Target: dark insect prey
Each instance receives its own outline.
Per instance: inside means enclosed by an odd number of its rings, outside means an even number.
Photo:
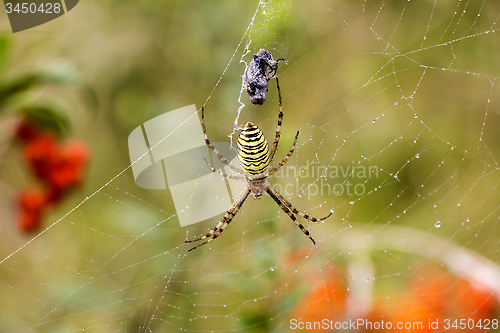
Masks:
[[[253,59],[248,65],[243,76],[243,84],[245,89],[251,100],[252,104],[262,105],[265,101],[268,88],[268,82],[276,76],[279,61],[287,62],[284,58],[280,58],[275,61],[270,52],[265,49],[260,49],[258,53],[254,55]]]

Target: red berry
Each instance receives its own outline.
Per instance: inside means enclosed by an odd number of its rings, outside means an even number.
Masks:
[[[53,204],[58,202],[59,201],[60,201],[62,194],[62,190],[56,186],[50,185],[50,187],[47,193],[46,198],[48,204]]]
[[[46,195],[42,192],[38,190],[31,189],[25,191],[20,194],[19,199],[20,213],[18,223],[19,227],[24,231],[32,231],[36,229],[40,224],[47,205]]]
[[[55,138],[51,135],[41,135],[34,139],[27,144],[24,150],[24,154],[26,162],[32,169],[37,176],[46,180],[54,166],[59,162],[60,158],[59,146]]]
[[[69,141],[66,145],[61,147],[59,153],[60,153],[60,157],[57,163],[53,165],[48,176],[49,181],[54,188],[62,190],[77,185],[82,181],[86,164],[89,156],[89,149],[85,144],[79,141]]]
[[[38,214],[32,214],[25,212],[21,212],[18,219],[18,225],[21,231],[25,232],[29,232],[34,231],[38,229],[41,223],[42,219],[42,215]]]
[[[24,142],[28,142],[36,138],[39,134],[39,129],[31,122],[25,119],[23,119],[17,128],[15,136],[19,139]]]
[[[29,189],[31,190],[26,190],[19,195],[19,201],[21,208],[25,211],[36,213],[42,212],[45,207],[46,203],[46,198],[45,194],[41,191],[33,189]]]

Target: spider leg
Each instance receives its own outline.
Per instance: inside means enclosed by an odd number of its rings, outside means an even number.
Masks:
[[[202,120],[202,124],[205,141],[208,147],[216,154],[220,161],[226,165],[231,169],[236,172],[242,175],[242,171],[237,168],[230,163],[227,159],[225,159],[211,143],[208,138],[207,131],[206,133],[206,128],[204,118],[204,107],[202,107],[202,114],[201,116]]]
[[[272,160],[275,154],[279,142],[283,117],[282,98],[278,79],[276,76],[277,90],[278,90],[279,106],[280,112],[279,110],[278,120],[275,138],[273,144],[270,154],[270,160]]]
[[[287,64],[287,60],[283,58],[278,58],[273,64],[269,63],[270,62],[266,60],[266,64],[273,70],[273,74],[269,76],[268,80],[269,80],[276,77],[278,68],[278,65],[279,61],[284,61],[286,65]]]
[[[287,208],[286,204],[283,203],[278,196],[276,196],[277,191],[275,191],[273,187],[268,184],[266,187],[266,191],[280,207],[295,223],[304,234],[309,237],[309,238],[315,246],[315,242],[314,240],[307,229],[298,221],[291,211]]]
[[[266,190],[269,194],[269,191],[273,192],[274,195],[289,209],[294,213],[313,222],[317,222],[322,221],[326,219],[332,215],[333,211],[332,209],[329,214],[327,216],[320,218],[316,218],[309,215],[301,212],[295,208],[292,204],[279,193],[275,188],[268,184]]]
[[[291,155],[292,155],[296,145],[299,133],[299,131],[297,131],[293,144],[290,150],[283,160],[274,167],[270,169],[269,174],[270,175],[271,175],[283,166],[287,161]]]
[[[236,179],[245,180],[246,178],[242,176],[234,175],[229,175],[219,170],[214,168],[206,159],[204,159],[207,164],[211,169],[212,172],[219,174],[226,178],[231,179]]]
[[[188,240],[184,243],[189,243],[199,241],[204,239],[208,239],[200,244],[188,250],[189,252],[212,241],[220,235],[226,227],[232,220],[239,210],[248,196],[250,191],[247,185],[244,190],[240,194],[239,196],[234,202],[230,208],[226,213],[219,223],[205,235],[199,238],[192,240]]]

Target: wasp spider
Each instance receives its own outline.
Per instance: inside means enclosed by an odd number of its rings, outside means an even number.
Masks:
[[[260,198],[263,194],[265,190],[271,197],[281,208],[295,223],[305,235],[315,244],[314,240],[307,229],[297,220],[294,214],[299,215],[313,222],[323,221],[332,214],[332,210],[327,216],[319,219],[308,215],[299,211],[273,187],[268,183],[267,178],[283,166],[292,154],[296,144],[299,132],[297,131],[292,147],[282,161],[273,167],[268,167],[272,161],[280,139],[281,127],[283,116],[281,95],[278,80],[277,84],[280,108],[275,138],[271,151],[269,151],[269,146],[261,130],[251,122],[247,122],[239,135],[237,142],[237,156],[240,164],[243,170],[234,167],[229,161],[225,159],[211,143],[208,138],[204,120],[204,108],[202,108],[202,123],[206,144],[217,156],[223,163],[240,175],[228,175],[219,170],[217,170],[205,160],[213,172],[220,174],[226,178],[246,180],[247,184],[243,190],[219,223],[205,235],[197,239],[185,241],[188,243],[205,240],[205,241],[189,250],[191,251],[210,242],[219,236],[229,224],[239,211],[244,202],[251,192],[254,198]]]

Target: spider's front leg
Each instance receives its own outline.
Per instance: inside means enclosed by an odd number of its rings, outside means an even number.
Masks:
[[[278,90],[279,108],[278,120],[277,125],[275,137],[270,154],[270,159],[271,161],[274,157],[275,153],[277,149],[280,138],[282,124],[283,118],[283,110],[281,93],[278,79],[276,76],[277,90]]]
[[[296,145],[299,134],[299,131],[297,131],[293,144],[291,148],[288,153],[283,160],[274,167],[271,168],[269,172],[269,175],[271,175],[278,170],[286,163],[293,153]]]
[[[284,61],[286,65],[288,63],[286,59],[282,58],[278,58],[274,63],[271,63],[267,60],[265,60],[267,66],[273,70],[272,74],[267,77],[265,77],[269,80],[276,77],[278,68],[279,61]]]
[[[204,107],[202,107],[201,111],[202,111],[201,115],[202,123],[202,127],[204,135],[206,145],[214,152],[221,162],[237,173],[241,173],[241,171],[230,163],[228,160],[223,157],[217,149],[213,146],[208,138],[208,133],[207,135],[204,117]]]
[[[245,180],[246,178],[242,176],[234,175],[229,175],[220,170],[216,169],[208,162],[206,158],[204,158],[204,160],[209,167],[210,167],[212,172],[219,174],[226,178],[230,179],[234,179]]]

